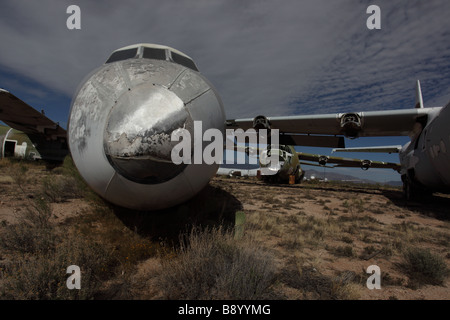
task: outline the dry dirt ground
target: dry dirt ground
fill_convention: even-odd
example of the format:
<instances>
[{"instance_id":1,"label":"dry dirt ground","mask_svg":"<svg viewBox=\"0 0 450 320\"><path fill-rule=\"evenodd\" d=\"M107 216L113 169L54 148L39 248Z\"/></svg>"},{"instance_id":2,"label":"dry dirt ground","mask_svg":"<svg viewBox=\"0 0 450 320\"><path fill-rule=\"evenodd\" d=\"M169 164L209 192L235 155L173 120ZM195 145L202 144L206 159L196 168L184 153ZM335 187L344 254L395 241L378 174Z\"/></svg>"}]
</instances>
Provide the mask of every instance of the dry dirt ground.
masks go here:
<instances>
[{"instance_id":1,"label":"dry dirt ground","mask_svg":"<svg viewBox=\"0 0 450 320\"><path fill-rule=\"evenodd\" d=\"M334 277L341 277L351 274L361 277L360 285L355 288L358 299L450 299L449 279L439 286L426 285L419 288L411 287L408 277L399 266L402 260L400 252L410 246L428 248L445 259L448 266L450 261L449 236L450 197L446 195L436 195L423 202L405 202L400 189L375 186L355 186L326 183L291 185L268 185L256 180L241 178L234 179L218 177L210 183L219 186L229 192L241 202L247 217L247 224L252 223L265 226L264 231L259 231L266 244L276 250L280 265L293 261L298 268L307 266L319 274ZM376 265L381 269L381 290L368 290L365 281L371 275L365 272L370 265ZM302 294L290 289L291 298L302 298Z\"/></svg>"},{"instance_id":2,"label":"dry dirt ground","mask_svg":"<svg viewBox=\"0 0 450 320\"><path fill-rule=\"evenodd\" d=\"M269 185L253 178L231 178L218 176L212 179L208 187L195 198L193 204L188 204L166 220L139 217L151 239L161 239L167 235L175 236L187 221L232 220L228 212L242 211L245 215L244 232L249 233L272 253L281 277L277 289L285 299L323 299L332 298L355 299L450 299L449 276L439 285L413 283L402 267L402 253L410 247L426 248L450 265L449 238L450 196L438 194L421 202L405 202L400 189L376 186L341 185L332 183L308 183L297 185ZM0 221L5 225L14 224L17 216L44 187L42 183L49 176L55 179L56 174L47 170L41 165L34 165L23 171L4 164L0 169ZM60 223L87 213L91 205L86 199L77 197L66 197L61 201L52 202L52 219ZM156 257L137 262L134 271L135 280L160 266ZM370 275L366 271L370 265L377 265L381 271L381 289L369 290L365 284ZM151 280L142 282L136 290L146 290L146 294L135 293L133 297L155 299L162 297L145 286L151 286ZM127 219L127 213L116 209L115 214L122 227L137 230ZM175 220L186 212L189 217L177 224ZM213 207L212 211L199 216L206 205ZM325 296L319 287L321 283L327 287L328 292ZM346 293L341 295L336 291L342 290L345 284ZM295 273L301 277L296 280L291 275ZM19 182L26 175L26 181Z\"/></svg>"}]
</instances>

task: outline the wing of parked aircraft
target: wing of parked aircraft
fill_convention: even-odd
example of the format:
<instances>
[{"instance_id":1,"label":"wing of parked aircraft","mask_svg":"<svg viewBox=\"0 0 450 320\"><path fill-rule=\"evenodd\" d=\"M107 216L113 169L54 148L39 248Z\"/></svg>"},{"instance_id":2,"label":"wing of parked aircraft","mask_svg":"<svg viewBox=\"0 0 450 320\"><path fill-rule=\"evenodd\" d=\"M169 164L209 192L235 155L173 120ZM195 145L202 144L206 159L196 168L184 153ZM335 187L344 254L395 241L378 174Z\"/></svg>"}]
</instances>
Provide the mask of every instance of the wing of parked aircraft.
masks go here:
<instances>
[{"instance_id":1,"label":"wing of parked aircraft","mask_svg":"<svg viewBox=\"0 0 450 320\"><path fill-rule=\"evenodd\" d=\"M45 116L43 113L36 110L6 90L0 89L0 120L12 128L19 130L27 134L40 134L50 139L54 139L61 138L66 139L66 130L61 127L56 123Z\"/></svg>"},{"instance_id":2,"label":"wing of parked aircraft","mask_svg":"<svg viewBox=\"0 0 450 320\"><path fill-rule=\"evenodd\" d=\"M334 168L335 167L359 167L367 171L370 168L385 168L392 169L398 171L400 170L401 166L400 164L380 161L376 161L359 159L346 158L330 156L321 155L305 153L301 152L297 152L299 159L304 164L310 164L303 161L309 161L314 164L318 164L322 166L329 164L335 164Z\"/></svg>"},{"instance_id":3,"label":"wing of parked aircraft","mask_svg":"<svg viewBox=\"0 0 450 320\"><path fill-rule=\"evenodd\" d=\"M392 169L400 172L401 165L398 163L394 163L379 161L375 161L364 159L345 158L341 157L329 156L316 154L312 154L303 152L295 152L301 164L306 165L326 167L332 168L339 167L359 167L367 171L370 168L381 168ZM233 150L240 152L244 152L250 156L259 156L262 149L257 147L247 146L239 146L235 145Z\"/></svg>"},{"instance_id":4,"label":"wing of parked aircraft","mask_svg":"<svg viewBox=\"0 0 450 320\"><path fill-rule=\"evenodd\" d=\"M428 116L434 108L415 108L397 110L358 112L312 115L271 117L259 116L255 118L228 120L226 124L229 129L241 128L245 130L252 128L279 129L280 136L292 136L303 135L304 139L328 139L333 140L338 136L344 136L350 138L378 136L410 136L414 135L416 131L422 129L418 125L423 125L427 123ZM285 143L280 140L280 144L307 145L311 144L293 143ZM321 147L324 145L317 145L316 146Z\"/></svg>"},{"instance_id":5,"label":"wing of parked aircraft","mask_svg":"<svg viewBox=\"0 0 450 320\"><path fill-rule=\"evenodd\" d=\"M34 146L40 153L42 159L52 161L62 161L68 153L67 140L67 134L66 130L53 121L46 117L43 113L36 110L23 101L4 89L0 89L0 120L9 126L28 135Z\"/></svg>"},{"instance_id":6,"label":"wing of parked aircraft","mask_svg":"<svg viewBox=\"0 0 450 320\"><path fill-rule=\"evenodd\" d=\"M398 153L401 151L402 147L401 145L394 145L392 146L384 146L364 147L344 148L337 148L332 150L333 154L335 152L358 152L377 153L390 153L388 154L394 153Z\"/></svg>"},{"instance_id":7,"label":"wing of parked aircraft","mask_svg":"<svg viewBox=\"0 0 450 320\"><path fill-rule=\"evenodd\" d=\"M240 128L246 130L252 128L257 129L279 129L279 144L303 146L331 147L338 151L350 151L350 149L345 149L343 136L349 138L384 136L408 136L412 139L417 138L427 124L438 114L442 107L432 108L424 108L419 80L416 84L416 103L414 108L382 111L355 112L311 115L268 117L261 115L254 118L238 119L231 119L226 121L226 127L232 129ZM390 146L388 147L369 148L367 152L400 152L402 146Z\"/></svg>"}]
</instances>

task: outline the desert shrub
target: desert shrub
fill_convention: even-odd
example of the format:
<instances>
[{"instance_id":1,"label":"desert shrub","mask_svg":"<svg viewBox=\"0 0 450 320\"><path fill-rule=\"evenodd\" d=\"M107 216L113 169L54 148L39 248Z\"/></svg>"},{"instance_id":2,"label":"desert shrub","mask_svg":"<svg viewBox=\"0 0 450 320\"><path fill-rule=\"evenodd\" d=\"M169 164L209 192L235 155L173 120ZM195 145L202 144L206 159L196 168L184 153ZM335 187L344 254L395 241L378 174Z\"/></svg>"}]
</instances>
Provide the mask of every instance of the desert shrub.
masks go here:
<instances>
[{"instance_id":1,"label":"desert shrub","mask_svg":"<svg viewBox=\"0 0 450 320\"><path fill-rule=\"evenodd\" d=\"M5 167L9 167L11 164L10 159L8 158L4 158L4 157L0 159L0 169Z\"/></svg>"},{"instance_id":2,"label":"desert shrub","mask_svg":"<svg viewBox=\"0 0 450 320\"><path fill-rule=\"evenodd\" d=\"M90 299L94 298L103 278L110 273L110 267L114 262L110 253L112 249L106 245L101 245L68 230L61 230L50 222L51 209L45 198L38 198L17 216L18 222L14 224L3 224L0 234L0 248L5 257L15 257L0 265L0 299L40 300L45 299ZM81 270L81 282L82 286L80 290L69 290L65 282L69 276L66 272L69 265L78 265Z\"/></svg>"},{"instance_id":3,"label":"desert shrub","mask_svg":"<svg viewBox=\"0 0 450 320\"><path fill-rule=\"evenodd\" d=\"M18 222L15 224L5 226L0 237L0 246L5 249L15 251L23 254L26 253L36 253L43 248L49 249L53 247L55 243L55 235L52 231L49 220L51 216L51 209L48 203L43 199L37 198L17 216Z\"/></svg>"},{"instance_id":4,"label":"desert shrub","mask_svg":"<svg viewBox=\"0 0 450 320\"><path fill-rule=\"evenodd\" d=\"M47 194L53 202L58 202L59 198L63 201L67 199L84 197L85 199L92 200L96 195L87 184L78 171L70 155L65 157L62 165L52 170L53 175L52 179L53 181L44 181L45 183L50 184L50 189ZM51 199L52 195L56 197L55 199Z\"/></svg>"},{"instance_id":5,"label":"desert shrub","mask_svg":"<svg viewBox=\"0 0 450 320\"><path fill-rule=\"evenodd\" d=\"M313 267L309 266L299 266L292 258L281 272L281 278L282 282L301 291L304 299L343 300L351 299L350 300L359 298L359 294L355 283L356 281L354 275L350 272L344 272L337 277L331 277L322 274Z\"/></svg>"},{"instance_id":6,"label":"desert shrub","mask_svg":"<svg viewBox=\"0 0 450 320\"><path fill-rule=\"evenodd\" d=\"M56 246L54 250L43 252L37 255L26 255L18 258L2 270L2 275L3 285L0 291L0 297L4 299L28 300L67 299L90 299L94 298L97 291L101 284L102 274L107 268L109 261L109 257L107 251L102 246L84 241L80 241L77 237L71 236ZM81 271L81 289L69 290L66 284L67 279L70 275L66 273L67 267L71 265L76 265L80 267Z\"/></svg>"},{"instance_id":7,"label":"desert shrub","mask_svg":"<svg viewBox=\"0 0 450 320\"><path fill-rule=\"evenodd\" d=\"M187 238L186 245L181 245L177 257L163 261L163 272L160 276L158 282L165 295L169 299L261 299L270 298L273 293L272 286L275 279L275 269L273 260L269 253L252 240L244 239L236 240L232 232L228 232L220 229L208 229L203 231L193 230Z\"/></svg>"},{"instance_id":8,"label":"desert shrub","mask_svg":"<svg viewBox=\"0 0 450 320\"><path fill-rule=\"evenodd\" d=\"M79 183L74 177L61 175L46 176L43 181L43 195L48 198L50 202L56 202L56 203L65 201L69 199L74 199L83 197L83 191L80 187Z\"/></svg>"},{"instance_id":9,"label":"desert shrub","mask_svg":"<svg viewBox=\"0 0 450 320\"><path fill-rule=\"evenodd\" d=\"M8 172L15 182L22 192L23 191L25 194L24 189L23 189L27 182L27 173L29 169L26 163L21 162L17 161L11 161L11 165L9 166L9 170Z\"/></svg>"},{"instance_id":10,"label":"desert shrub","mask_svg":"<svg viewBox=\"0 0 450 320\"><path fill-rule=\"evenodd\" d=\"M341 257L346 257L350 258L355 257L355 253L352 246L348 245L344 246L332 247L331 248L327 246L327 250L331 251L334 255Z\"/></svg>"},{"instance_id":11,"label":"desert shrub","mask_svg":"<svg viewBox=\"0 0 450 320\"><path fill-rule=\"evenodd\" d=\"M447 276L449 271L445 262L441 257L432 253L427 249L415 248L406 249L403 255L403 262L401 265L408 274L411 281L410 285L415 286L426 284L438 285L442 284Z\"/></svg>"}]
</instances>

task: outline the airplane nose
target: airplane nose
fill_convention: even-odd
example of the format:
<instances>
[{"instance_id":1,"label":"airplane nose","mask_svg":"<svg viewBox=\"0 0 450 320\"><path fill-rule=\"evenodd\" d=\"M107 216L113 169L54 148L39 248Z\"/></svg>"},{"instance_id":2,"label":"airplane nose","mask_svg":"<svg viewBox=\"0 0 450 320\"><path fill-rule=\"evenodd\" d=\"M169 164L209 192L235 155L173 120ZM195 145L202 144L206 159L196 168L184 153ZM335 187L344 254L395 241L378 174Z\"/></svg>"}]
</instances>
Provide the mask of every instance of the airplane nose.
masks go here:
<instances>
[{"instance_id":1,"label":"airplane nose","mask_svg":"<svg viewBox=\"0 0 450 320\"><path fill-rule=\"evenodd\" d=\"M185 170L186 164L175 165L171 159L171 152L177 141L171 142L171 133L178 129L186 129L193 133L193 121L183 102L175 93L164 87L150 83L144 83L127 91L119 97L109 115L104 133L104 150L109 162L117 172L126 178L135 182L149 184L159 183L170 180Z\"/></svg>"}]
</instances>

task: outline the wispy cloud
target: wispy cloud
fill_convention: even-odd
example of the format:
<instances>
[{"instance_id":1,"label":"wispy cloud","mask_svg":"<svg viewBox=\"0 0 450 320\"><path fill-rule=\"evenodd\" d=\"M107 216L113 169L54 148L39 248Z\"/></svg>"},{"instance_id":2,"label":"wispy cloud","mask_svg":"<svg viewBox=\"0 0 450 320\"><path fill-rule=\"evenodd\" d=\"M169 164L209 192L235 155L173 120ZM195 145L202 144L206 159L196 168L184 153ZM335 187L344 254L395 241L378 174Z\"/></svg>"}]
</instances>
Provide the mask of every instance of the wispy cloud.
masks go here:
<instances>
[{"instance_id":1,"label":"wispy cloud","mask_svg":"<svg viewBox=\"0 0 450 320\"><path fill-rule=\"evenodd\" d=\"M413 90L415 79L421 79L426 102L437 103L449 96L450 52L449 32L450 28L450 5L447 0L415 1L381 1L382 30L367 30L367 1L260 1L104 1L76 1L81 9L81 31L66 30L66 9L73 1L33 1L4 1L0 15L1 40L0 63L1 67L38 82L52 90L71 96L79 83L90 70L103 63L111 51L119 47L138 42L153 42L166 44L184 51L195 59L201 70L219 89L229 117L250 117L256 114L278 115L332 112L344 110L375 110L411 107L414 101Z\"/></svg>"}]
</instances>

